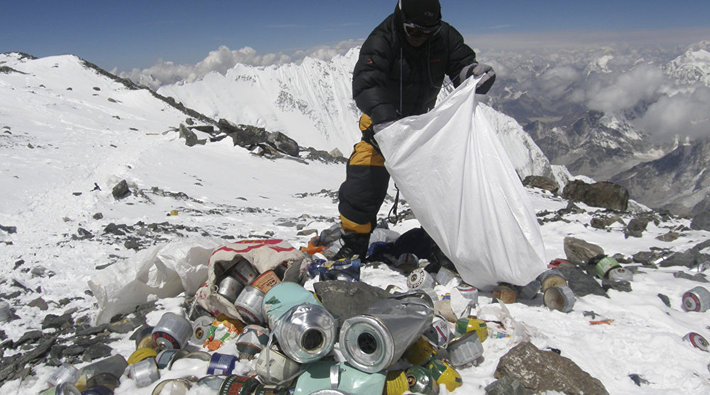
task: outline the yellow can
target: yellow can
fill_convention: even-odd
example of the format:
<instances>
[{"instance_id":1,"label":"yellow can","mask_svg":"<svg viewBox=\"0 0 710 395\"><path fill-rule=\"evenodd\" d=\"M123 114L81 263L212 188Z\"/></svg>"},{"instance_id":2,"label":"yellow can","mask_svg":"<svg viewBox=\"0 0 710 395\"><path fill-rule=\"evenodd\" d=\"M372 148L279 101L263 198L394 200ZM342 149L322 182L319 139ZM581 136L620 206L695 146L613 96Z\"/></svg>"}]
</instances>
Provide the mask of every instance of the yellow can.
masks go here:
<instances>
[{"instance_id":1,"label":"yellow can","mask_svg":"<svg viewBox=\"0 0 710 395\"><path fill-rule=\"evenodd\" d=\"M463 384L462 379L458 371L445 361L438 359L433 359L428 363L427 367L431 372L438 385L444 384L448 391L452 392Z\"/></svg>"},{"instance_id":2,"label":"yellow can","mask_svg":"<svg viewBox=\"0 0 710 395\"><path fill-rule=\"evenodd\" d=\"M155 349L151 348L147 348L139 348L128 357L127 362L129 364L135 364L145 359L152 357L156 357L157 353Z\"/></svg>"},{"instance_id":3,"label":"yellow can","mask_svg":"<svg viewBox=\"0 0 710 395\"><path fill-rule=\"evenodd\" d=\"M481 320L474 316L470 316L470 317L458 319L456 322L455 332L460 335L470 332L476 332L482 344L488 337L488 330L487 325L485 321Z\"/></svg>"},{"instance_id":4,"label":"yellow can","mask_svg":"<svg viewBox=\"0 0 710 395\"><path fill-rule=\"evenodd\" d=\"M410 345L404 353L403 356L407 361L414 365L423 365L430 360L435 352L434 348L428 340L427 338L422 336L416 341L411 345Z\"/></svg>"},{"instance_id":5,"label":"yellow can","mask_svg":"<svg viewBox=\"0 0 710 395\"><path fill-rule=\"evenodd\" d=\"M386 380L384 395L401 395L409 391L409 387L407 377L404 370L398 371L390 371L387 373Z\"/></svg>"}]
</instances>

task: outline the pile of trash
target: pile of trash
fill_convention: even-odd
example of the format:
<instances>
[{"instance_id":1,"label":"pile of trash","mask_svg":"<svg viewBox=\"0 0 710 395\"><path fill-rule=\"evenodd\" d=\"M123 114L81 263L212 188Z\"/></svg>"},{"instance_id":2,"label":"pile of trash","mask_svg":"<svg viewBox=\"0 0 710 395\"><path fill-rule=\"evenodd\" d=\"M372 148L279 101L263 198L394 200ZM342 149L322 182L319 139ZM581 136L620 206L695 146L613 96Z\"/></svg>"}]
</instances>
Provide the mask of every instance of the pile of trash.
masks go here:
<instances>
[{"instance_id":1,"label":"pile of trash","mask_svg":"<svg viewBox=\"0 0 710 395\"><path fill-rule=\"evenodd\" d=\"M47 380L50 387L42 394L110 394L120 386L133 385L137 388L152 388L152 394L185 394L193 388L200 388L200 393L231 394L347 394L364 393L398 395L407 393L438 394L442 384L451 393L463 384L459 369L480 365L484 358L483 342L490 339L512 338L514 344L526 343L530 338L525 325L513 319L505 305L520 299L542 298L548 308L565 312L573 310L576 284L567 280L571 269L579 267L564 259L554 260L536 280L524 286L500 284L490 293L496 303L478 305L479 290L463 282L456 272L444 264L437 267L409 252L387 258L407 274L407 290L393 286L383 289L360 282L360 269L365 263L357 258L335 261L325 258L329 253L312 242L305 250L316 255L304 254L283 240L245 240L219 247L212 252L207 265L206 281L186 302L187 309L180 314L165 312L155 326L143 325L134 332L135 351L127 357L117 354L79 369L65 363ZM631 282L633 274L610 256L595 256L587 261L588 269L607 283ZM710 303L710 293L704 287L697 287L684 294L683 307L689 311L705 311ZM490 393L504 393L515 385L500 379L485 389ZM707 352L708 343L700 334L690 333L687 340ZM182 376L175 379L171 371L181 372Z\"/></svg>"}]
</instances>

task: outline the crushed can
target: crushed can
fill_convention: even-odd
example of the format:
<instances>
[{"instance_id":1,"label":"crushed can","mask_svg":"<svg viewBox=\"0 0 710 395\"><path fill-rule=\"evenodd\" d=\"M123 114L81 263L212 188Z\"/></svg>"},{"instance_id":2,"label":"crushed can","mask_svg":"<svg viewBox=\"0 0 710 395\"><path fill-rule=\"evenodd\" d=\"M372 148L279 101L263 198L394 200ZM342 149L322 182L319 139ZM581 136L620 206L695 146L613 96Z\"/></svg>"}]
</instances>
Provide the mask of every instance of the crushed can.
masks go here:
<instances>
[{"instance_id":1,"label":"crushed can","mask_svg":"<svg viewBox=\"0 0 710 395\"><path fill-rule=\"evenodd\" d=\"M555 286L568 286L567 282L563 274L559 270L553 269L549 269L544 272L538 277L538 281L540 281L541 287L543 294L548 289Z\"/></svg>"},{"instance_id":2,"label":"crushed can","mask_svg":"<svg viewBox=\"0 0 710 395\"><path fill-rule=\"evenodd\" d=\"M336 280L340 280L352 282L360 280L361 263L361 259L343 259L335 261L328 261L321 259L319 259L312 262L308 265L308 273L311 278L319 277L319 281Z\"/></svg>"},{"instance_id":3,"label":"crushed can","mask_svg":"<svg viewBox=\"0 0 710 395\"><path fill-rule=\"evenodd\" d=\"M229 395L252 394L260 383L255 377L240 375L229 375L224 380L218 392L219 395Z\"/></svg>"},{"instance_id":4,"label":"crushed can","mask_svg":"<svg viewBox=\"0 0 710 395\"><path fill-rule=\"evenodd\" d=\"M394 370L387 372L385 388L384 395L403 395L404 393L409 391L409 386L406 373L404 370Z\"/></svg>"},{"instance_id":5,"label":"crushed can","mask_svg":"<svg viewBox=\"0 0 710 395\"><path fill-rule=\"evenodd\" d=\"M431 326L425 330L424 334L430 342L439 348L446 348L451 338L451 332L449 326L449 321L439 316L435 316L432 321Z\"/></svg>"},{"instance_id":6,"label":"crushed can","mask_svg":"<svg viewBox=\"0 0 710 395\"><path fill-rule=\"evenodd\" d=\"M407 280L407 284L410 290L430 289L435 286L435 281L431 274L422 268L419 268L414 270L408 275Z\"/></svg>"},{"instance_id":7,"label":"crushed can","mask_svg":"<svg viewBox=\"0 0 710 395\"><path fill-rule=\"evenodd\" d=\"M128 375L129 377L135 380L137 387L145 387L160 379L160 374L154 358L148 358L129 366Z\"/></svg>"},{"instance_id":8,"label":"crushed can","mask_svg":"<svg viewBox=\"0 0 710 395\"><path fill-rule=\"evenodd\" d=\"M197 385L201 387L205 387L210 389L214 393L218 392L225 380L226 376L209 375L201 378L197 381Z\"/></svg>"},{"instance_id":9,"label":"crushed can","mask_svg":"<svg viewBox=\"0 0 710 395\"><path fill-rule=\"evenodd\" d=\"M131 354L127 360L127 362L130 366L147 358L156 358L157 354L156 350L151 348L139 348Z\"/></svg>"},{"instance_id":10,"label":"crushed can","mask_svg":"<svg viewBox=\"0 0 710 395\"><path fill-rule=\"evenodd\" d=\"M234 303L237 297L244 287L244 284L243 284L234 278L229 276L226 276L220 281L217 289L217 293L222 296L226 298L229 302Z\"/></svg>"},{"instance_id":11,"label":"crushed can","mask_svg":"<svg viewBox=\"0 0 710 395\"><path fill-rule=\"evenodd\" d=\"M263 327L256 325L246 325L236 341L236 347L239 352L239 357L245 359L251 360L260 352L264 349L268 343L269 337L269 330Z\"/></svg>"},{"instance_id":12,"label":"crushed can","mask_svg":"<svg viewBox=\"0 0 710 395\"><path fill-rule=\"evenodd\" d=\"M435 353L435 349L425 336L422 336L408 347L403 354L403 358L413 365L423 365L432 358Z\"/></svg>"},{"instance_id":13,"label":"crushed can","mask_svg":"<svg viewBox=\"0 0 710 395\"><path fill-rule=\"evenodd\" d=\"M688 341L696 348L706 352L710 351L709 348L709 344L707 340L703 336L699 334L694 332L690 332L683 337L683 340Z\"/></svg>"},{"instance_id":14,"label":"crushed can","mask_svg":"<svg viewBox=\"0 0 710 395\"><path fill-rule=\"evenodd\" d=\"M264 322L264 318L262 306L264 299L264 293L257 288L250 285L247 285L237 298L235 305L236 309L245 321L252 324L261 324Z\"/></svg>"},{"instance_id":15,"label":"crushed can","mask_svg":"<svg viewBox=\"0 0 710 395\"><path fill-rule=\"evenodd\" d=\"M152 335L155 342L160 348L167 349L169 348L180 349L184 348L192 334L192 326L188 320L180 315L168 312L162 316L157 325L153 328Z\"/></svg>"},{"instance_id":16,"label":"crushed can","mask_svg":"<svg viewBox=\"0 0 710 395\"><path fill-rule=\"evenodd\" d=\"M687 311L698 312L703 312L710 308L710 292L705 288L701 286L697 286L687 291L682 295L682 306L683 310Z\"/></svg>"},{"instance_id":17,"label":"crushed can","mask_svg":"<svg viewBox=\"0 0 710 395\"><path fill-rule=\"evenodd\" d=\"M457 287L459 284L459 276L453 271L443 267L437 272L435 279L437 283L445 286L449 284L450 282L455 281Z\"/></svg>"},{"instance_id":18,"label":"crushed can","mask_svg":"<svg viewBox=\"0 0 710 395\"><path fill-rule=\"evenodd\" d=\"M434 359L430 360L427 366L437 384L441 385L445 385L448 391L452 392L463 384L463 381L458 371L445 360L438 359Z\"/></svg>"},{"instance_id":19,"label":"crushed can","mask_svg":"<svg viewBox=\"0 0 710 395\"><path fill-rule=\"evenodd\" d=\"M552 310L558 310L565 313L572 311L576 299L572 290L567 286L556 286L549 288L545 291L543 299L546 306Z\"/></svg>"},{"instance_id":20,"label":"crushed can","mask_svg":"<svg viewBox=\"0 0 710 395\"><path fill-rule=\"evenodd\" d=\"M421 366L414 366L406 370L406 374L408 382L409 391L422 394L435 395L439 393L439 386L429 370Z\"/></svg>"},{"instance_id":21,"label":"crushed can","mask_svg":"<svg viewBox=\"0 0 710 395\"><path fill-rule=\"evenodd\" d=\"M406 294L395 297L380 300L366 310L364 314L355 316L345 320L341 328L339 337L340 349L348 363L365 372L372 373L380 371L388 367L397 361L411 344L418 339L431 323L433 318L433 305L429 296L413 294Z\"/></svg>"},{"instance_id":22,"label":"crushed can","mask_svg":"<svg viewBox=\"0 0 710 395\"><path fill-rule=\"evenodd\" d=\"M156 364L159 369L164 369L168 367L172 360L172 358L181 350L175 349L166 349L159 352L156 357Z\"/></svg>"},{"instance_id":23,"label":"crushed can","mask_svg":"<svg viewBox=\"0 0 710 395\"><path fill-rule=\"evenodd\" d=\"M610 270L621 266L613 257L606 256L601 259L595 264L595 274L601 279L607 278L607 274L608 274Z\"/></svg>"},{"instance_id":24,"label":"crushed can","mask_svg":"<svg viewBox=\"0 0 710 395\"><path fill-rule=\"evenodd\" d=\"M512 288L506 285L501 284L495 287L492 292L493 299L499 300L506 304L510 304L515 303L517 299L517 295L516 291Z\"/></svg>"},{"instance_id":25,"label":"crushed can","mask_svg":"<svg viewBox=\"0 0 710 395\"><path fill-rule=\"evenodd\" d=\"M117 354L103 359L85 366L80 369L80 379L83 378L87 379L100 373L104 373L105 372L110 373L117 377L121 377L124 373L126 368L128 365L126 360L121 354Z\"/></svg>"},{"instance_id":26,"label":"crushed can","mask_svg":"<svg viewBox=\"0 0 710 395\"><path fill-rule=\"evenodd\" d=\"M162 381L156 385L153 390L152 395L170 395L187 394L192 386L192 381L188 378L178 378L176 379L171 379Z\"/></svg>"},{"instance_id":27,"label":"crushed can","mask_svg":"<svg viewBox=\"0 0 710 395\"><path fill-rule=\"evenodd\" d=\"M474 316L469 316L471 317L461 318L456 321L455 330L456 335L462 335L469 332L475 332L479 338L480 341L483 342L487 339L489 334L487 325L485 321L481 320Z\"/></svg>"},{"instance_id":28,"label":"crushed can","mask_svg":"<svg viewBox=\"0 0 710 395\"><path fill-rule=\"evenodd\" d=\"M145 348L152 348L157 349L158 345L154 341L152 337L152 333L153 327L148 325L143 325L134 331L130 338L135 340L136 349Z\"/></svg>"},{"instance_id":29,"label":"crushed can","mask_svg":"<svg viewBox=\"0 0 710 395\"><path fill-rule=\"evenodd\" d=\"M86 384L86 388L90 388L103 387L113 391L120 386L120 379L112 374L105 372L93 376L87 380Z\"/></svg>"},{"instance_id":30,"label":"crushed can","mask_svg":"<svg viewBox=\"0 0 710 395\"><path fill-rule=\"evenodd\" d=\"M463 368L471 366L478 366L483 360L483 347L476 332L468 332L452 340L447 348L449 360L452 366L459 368Z\"/></svg>"},{"instance_id":31,"label":"crushed can","mask_svg":"<svg viewBox=\"0 0 710 395\"><path fill-rule=\"evenodd\" d=\"M258 289L265 294L274 286L280 283L281 281L273 270L268 270L263 273L256 278L251 284L254 287Z\"/></svg>"},{"instance_id":32,"label":"crushed can","mask_svg":"<svg viewBox=\"0 0 710 395\"><path fill-rule=\"evenodd\" d=\"M274 345L270 348L267 348L262 351L256 361L256 365L255 370L259 377L267 384L287 385L300 374L300 364L283 354Z\"/></svg>"},{"instance_id":33,"label":"crushed can","mask_svg":"<svg viewBox=\"0 0 710 395\"><path fill-rule=\"evenodd\" d=\"M306 366L305 370L299 376L293 392L294 395L307 395L315 393L325 390L336 390L346 394L382 394L385 385L386 377L383 372L371 373L362 372L343 362L327 361L317 361Z\"/></svg>"},{"instance_id":34,"label":"crushed can","mask_svg":"<svg viewBox=\"0 0 710 395\"><path fill-rule=\"evenodd\" d=\"M298 284L289 282L284 282L273 287L267 294L264 299L263 311L265 312L269 325L281 349L287 356L300 363L312 362L325 356L331 351L336 341L337 323L335 319L322 305L313 294Z\"/></svg>"}]
</instances>

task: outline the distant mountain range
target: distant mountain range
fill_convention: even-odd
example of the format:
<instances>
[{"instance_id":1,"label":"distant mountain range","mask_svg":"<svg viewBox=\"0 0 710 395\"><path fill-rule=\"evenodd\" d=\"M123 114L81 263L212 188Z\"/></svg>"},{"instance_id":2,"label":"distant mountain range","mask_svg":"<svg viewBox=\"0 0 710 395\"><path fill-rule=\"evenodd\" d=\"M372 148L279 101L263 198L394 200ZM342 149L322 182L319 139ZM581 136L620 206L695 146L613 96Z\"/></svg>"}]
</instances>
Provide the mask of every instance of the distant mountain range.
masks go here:
<instances>
[{"instance_id":1,"label":"distant mountain range","mask_svg":"<svg viewBox=\"0 0 710 395\"><path fill-rule=\"evenodd\" d=\"M710 42L700 42L672 57L673 51L631 52L621 55L605 48L584 54L562 53L550 58L542 54L486 54L500 74L495 86L481 106L497 129L521 178L530 175L544 175L564 184L571 174L588 176L598 180L611 180L628 188L632 198L651 207L668 209L676 213L685 214L710 206L706 175L710 153L706 143L692 138L688 144L678 144L679 138L660 139L641 127L640 122L651 107L662 99L685 93L693 89L710 86ZM329 151L336 148L347 155L360 136L357 124L359 113L351 97L352 69L358 54L358 47L327 62L309 57L299 64L259 67L238 64L224 74L213 72L194 82L184 82L162 87L151 94L192 116L216 124L220 118L235 124L254 125L272 132L282 132L304 146ZM633 72L648 65L651 77L661 76L672 85L639 94L628 81ZM621 95L638 96L619 109L599 108L614 102L595 103L589 92L606 93L598 87L622 86ZM76 59L82 64L133 89L140 88L127 80L119 78L87 62ZM636 72L641 86L646 75ZM442 90L441 97L452 90L449 86ZM616 77L618 85L606 83Z\"/></svg>"}]
</instances>

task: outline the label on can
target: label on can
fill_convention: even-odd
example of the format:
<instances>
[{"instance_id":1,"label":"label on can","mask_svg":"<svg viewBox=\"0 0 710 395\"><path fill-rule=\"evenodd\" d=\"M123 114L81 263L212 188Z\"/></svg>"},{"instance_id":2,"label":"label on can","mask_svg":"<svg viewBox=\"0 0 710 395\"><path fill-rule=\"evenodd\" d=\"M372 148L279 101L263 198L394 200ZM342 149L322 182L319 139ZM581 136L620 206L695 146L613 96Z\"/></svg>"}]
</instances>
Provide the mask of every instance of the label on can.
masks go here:
<instances>
[{"instance_id":1,"label":"label on can","mask_svg":"<svg viewBox=\"0 0 710 395\"><path fill-rule=\"evenodd\" d=\"M448 391L452 392L463 384L461 376L451 365L444 361L439 359L432 359L427 366L437 384L441 385L445 385Z\"/></svg>"},{"instance_id":2,"label":"label on can","mask_svg":"<svg viewBox=\"0 0 710 395\"><path fill-rule=\"evenodd\" d=\"M385 390L384 395L401 395L408 391L409 387L407 377L404 371L388 371L386 378Z\"/></svg>"},{"instance_id":3,"label":"label on can","mask_svg":"<svg viewBox=\"0 0 710 395\"><path fill-rule=\"evenodd\" d=\"M598 277L604 279L611 268L620 267L620 264L614 259L610 257L606 256L597 262L595 266L595 272Z\"/></svg>"},{"instance_id":4,"label":"label on can","mask_svg":"<svg viewBox=\"0 0 710 395\"><path fill-rule=\"evenodd\" d=\"M683 340L689 341L694 347L706 352L710 351L709 348L709 344L707 340L703 336L699 334L694 332L690 332L683 337Z\"/></svg>"},{"instance_id":5,"label":"label on can","mask_svg":"<svg viewBox=\"0 0 710 395\"><path fill-rule=\"evenodd\" d=\"M218 394L221 395L230 395L251 394L260 383L254 377L234 375L230 375L225 379L220 388Z\"/></svg>"},{"instance_id":6,"label":"label on can","mask_svg":"<svg viewBox=\"0 0 710 395\"><path fill-rule=\"evenodd\" d=\"M433 277L427 272L423 269L417 269L412 271L408 277L407 283L409 288L412 289L433 288L435 283Z\"/></svg>"},{"instance_id":7,"label":"label on can","mask_svg":"<svg viewBox=\"0 0 710 395\"><path fill-rule=\"evenodd\" d=\"M234 267L232 271L232 275L243 284L247 285L254 281L258 273L254 269L250 263L245 259L241 259Z\"/></svg>"},{"instance_id":8,"label":"label on can","mask_svg":"<svg viewBox=\"0 0 710 395\"><path fill-rule=\"evenodd\" d=\"M475 317L469 317L465 318L461 318L456 321L455 332L460 335L470 332L476 332L477 336L478 336L480 341L483 342L487 339L488 335L488 328L486 322Z\"/></svg>"},{"instance_id":9,"label":"label on can","mask_svg":"<svg viewBox=\"0 0 710 395\"><path fill-rule=\"evenodd\" d=\"M281 282L275 272L270 270L263 273L256 278L251 284L254 287L258 289L265 294L273 287Z\"/></svg>"},{"instance_id":10,"label":"label on can","mask_svg":"<svg viewBox=\"0 0 710 395\"><path fill-rule=\"evenodd\" d=\"M686 311L699 312L703 312L707 310L710 306L710 291L709 291L703 287L699 286L684 293L682 297L682 308Z\"/></svg>"},{"instance_id":11,"label":"label on can","mask_svg":"<svg viewBox=\"0 0 710 395\"><path fill-rule=\"evenodd\" d=\"M160 346L164 348L181 349L180 343L169 333L160 331L158 332L153 332L153 338L156 343Z\"/></svg>"},{"instance_id":12,"label":"label on can","mask_svg":"<svg viewBox=\"0 0 710 395\"><path fill-rule=\"evenodd\" d=\"M234 369L235 365L238 360L237 356L233 355L218 353L214 353L211 357L207 373L213 375L227 375L231 374Z\"/></svg>"}]
</instances>

